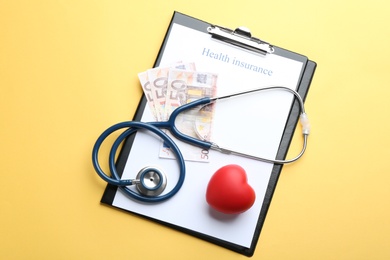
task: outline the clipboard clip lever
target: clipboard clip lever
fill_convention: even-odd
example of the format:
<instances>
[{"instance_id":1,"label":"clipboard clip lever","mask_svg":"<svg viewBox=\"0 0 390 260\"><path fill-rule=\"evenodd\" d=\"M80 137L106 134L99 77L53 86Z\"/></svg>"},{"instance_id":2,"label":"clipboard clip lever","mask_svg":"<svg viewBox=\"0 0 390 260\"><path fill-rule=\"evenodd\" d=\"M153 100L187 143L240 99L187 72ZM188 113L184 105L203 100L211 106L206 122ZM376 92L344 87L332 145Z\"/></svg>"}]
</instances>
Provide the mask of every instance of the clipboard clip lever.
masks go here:
<instances>
[{"instance_id":1,"label":"clipboard clip lever","mask_svg":"<svg viewBox=\"0 0 390 260\"><path fill-rule=\"evenodd\" d=\"M257 38L251 36L251 33L249 29L245 27L240 27L234 30L234 31L230 29L214 25L212 25L207 28L207 31L211 34L213 38L229 43L233 45L247 49L253 51L262 55L270 54L274 52L274 49L272 45Z\"/></svg>"}]
</instances>

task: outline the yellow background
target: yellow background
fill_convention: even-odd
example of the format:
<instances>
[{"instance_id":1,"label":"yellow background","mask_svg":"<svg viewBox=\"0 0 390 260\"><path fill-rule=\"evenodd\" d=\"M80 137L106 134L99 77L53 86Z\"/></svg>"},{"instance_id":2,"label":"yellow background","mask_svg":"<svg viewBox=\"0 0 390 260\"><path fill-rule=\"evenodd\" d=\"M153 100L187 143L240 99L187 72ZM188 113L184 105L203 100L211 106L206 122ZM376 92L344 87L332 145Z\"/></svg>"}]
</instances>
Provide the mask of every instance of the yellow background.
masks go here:
<instances>
[{"instance_id":1,"label":"yellow background","mask_svg":"<svg viewBox=\"0 0 390 260\"><path fill-rule=\"evenodd\" d=\"M136 74L152 66L174 10L217 24L233 28L243 25L250 28L253 34L276 45L304 54L319 64L306 103L312 127L308 150L303 159L283 170L253 259L390 259L390 168L389 164L390 132L389 112L390 82L390 2L381 0L315 1L304 0L178 1L124 1L60 0L44 1L0 0L0 259L246 259L246 257L171 229L99 204L105 184L94 172L91 162L91 150L97 136L107 127L117 122L131 119L142 94ZM302 138L297 134L289 155L299 150Z\"/></svg>"}]
</instances>

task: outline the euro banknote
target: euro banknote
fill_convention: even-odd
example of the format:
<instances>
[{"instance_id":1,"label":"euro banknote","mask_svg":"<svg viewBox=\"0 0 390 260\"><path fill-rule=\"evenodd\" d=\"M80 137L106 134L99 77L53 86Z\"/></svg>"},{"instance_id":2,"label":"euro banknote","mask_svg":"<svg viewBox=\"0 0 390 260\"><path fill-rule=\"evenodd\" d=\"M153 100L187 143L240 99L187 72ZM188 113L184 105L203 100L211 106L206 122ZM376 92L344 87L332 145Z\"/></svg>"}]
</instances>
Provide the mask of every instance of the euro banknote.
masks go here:
<instances>
[{"instance_id":1,"label":"euro banknote","mask_svg":"<svg viewBox=\"0 0 390 260\"><path fill-rule=\"evenodd\" d=\"M156 121L163 121L167 120L165 109L166 98L169 69L174 68L184 70L191 70L191 71L195 70L195 63L188 63L178 62L165 67L159 67L147 70L147 74L148 80L150 84L151 94L153 102L156 115Z\"/></svg>"},{"instance_id":2,"label":"euro banknote","mask_svg":"<svg viewBox=\"0 0 390 260\"><path fill-rule=\"evenodd\" d=\"M212 97L216 95L217 87L217 75L212 73L205 72L189 71L170 69L168 75L165 109L165 117L168 118L175 109L180 106L204 97ZM176 126L183 134L203 140L209 141L212 133L212 120L214 112L214 104L201 107L197 107L179 114L175 122ZM210 160L208 151L185 143L180 143L179 146L185 160L194 161L202 161L206 162ZM165 158L174 158L170 148L163 144L160 150L160 157ZM167 134L171 136L168 130Z\"/></svg>"},{"instance_id":3,"label":"euro banknote","mask_svg":"<svg viewBox=\"0 0 390 260\"><path fill-rule=\"evenodd\" d=\"M141 85L147 100L148 106L152 113L156 121L166 121L174 110L179 106L204 97L211 97L216 95L217 87L217 75L212 73L204 72L196 72L196 67L194 63L186 63L178 62L167 66L154 68L138 74ZM186 111L179 115L175 122L177 128L183 133L192 137L209 141L212 133L212 120L214 112L214 107L212 104L207 106L201 107ZM209 151L198 147L181 142L174 138L168 130L163 130L176 141L186 161L209 162ZM176 158L171 150L166 144L162 142L159 153L160 158Z\"/></svg>"}]
</instances>

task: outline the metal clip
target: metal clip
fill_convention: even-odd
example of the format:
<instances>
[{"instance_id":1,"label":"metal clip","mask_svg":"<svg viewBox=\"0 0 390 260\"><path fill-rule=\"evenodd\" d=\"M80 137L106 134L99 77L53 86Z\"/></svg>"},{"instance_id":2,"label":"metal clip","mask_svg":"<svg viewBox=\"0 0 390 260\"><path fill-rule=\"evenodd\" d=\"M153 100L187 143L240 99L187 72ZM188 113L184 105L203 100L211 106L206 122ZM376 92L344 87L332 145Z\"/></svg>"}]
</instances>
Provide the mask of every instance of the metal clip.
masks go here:
<instances>
[{"instance_id":1,"label":"metal clip","mask_svg":"<svg viewBox=\"0 0 390 260\"><path fill-rule=\"evenodd\" d=\"M273 46L257 38L251 36L250 30L245 27L240 27L233 31L227 28L212 25L207 28L208 32L212 35L213 38L221 40L231 44L237 46L256 52L263 55L269 54L274 52Z\"/></svg>"}]
</instances>

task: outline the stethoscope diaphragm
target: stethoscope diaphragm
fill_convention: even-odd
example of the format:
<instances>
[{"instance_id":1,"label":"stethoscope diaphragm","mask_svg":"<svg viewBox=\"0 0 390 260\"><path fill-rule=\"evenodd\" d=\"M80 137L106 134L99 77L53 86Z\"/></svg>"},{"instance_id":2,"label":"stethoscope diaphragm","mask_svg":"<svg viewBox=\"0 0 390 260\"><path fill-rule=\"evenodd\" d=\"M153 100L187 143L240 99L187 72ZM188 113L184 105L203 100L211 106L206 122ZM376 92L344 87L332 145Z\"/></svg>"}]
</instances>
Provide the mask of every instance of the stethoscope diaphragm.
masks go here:
<instances>
[{"instance_id":1,"label":"stethoscope diaphragm","mask_svg":"<svg viewBox=\"0 0 390 260\"><path fill-rule=\"evenodd\" d=\"M167 179L165 174L159 169L155 167L152 167L149 166L142 168L137 175L135 181L133 181L136 185L136 187L139 193L143 195L151 197L160 195L165 189L167 184Z\"/></svg>"}]
</instances>

